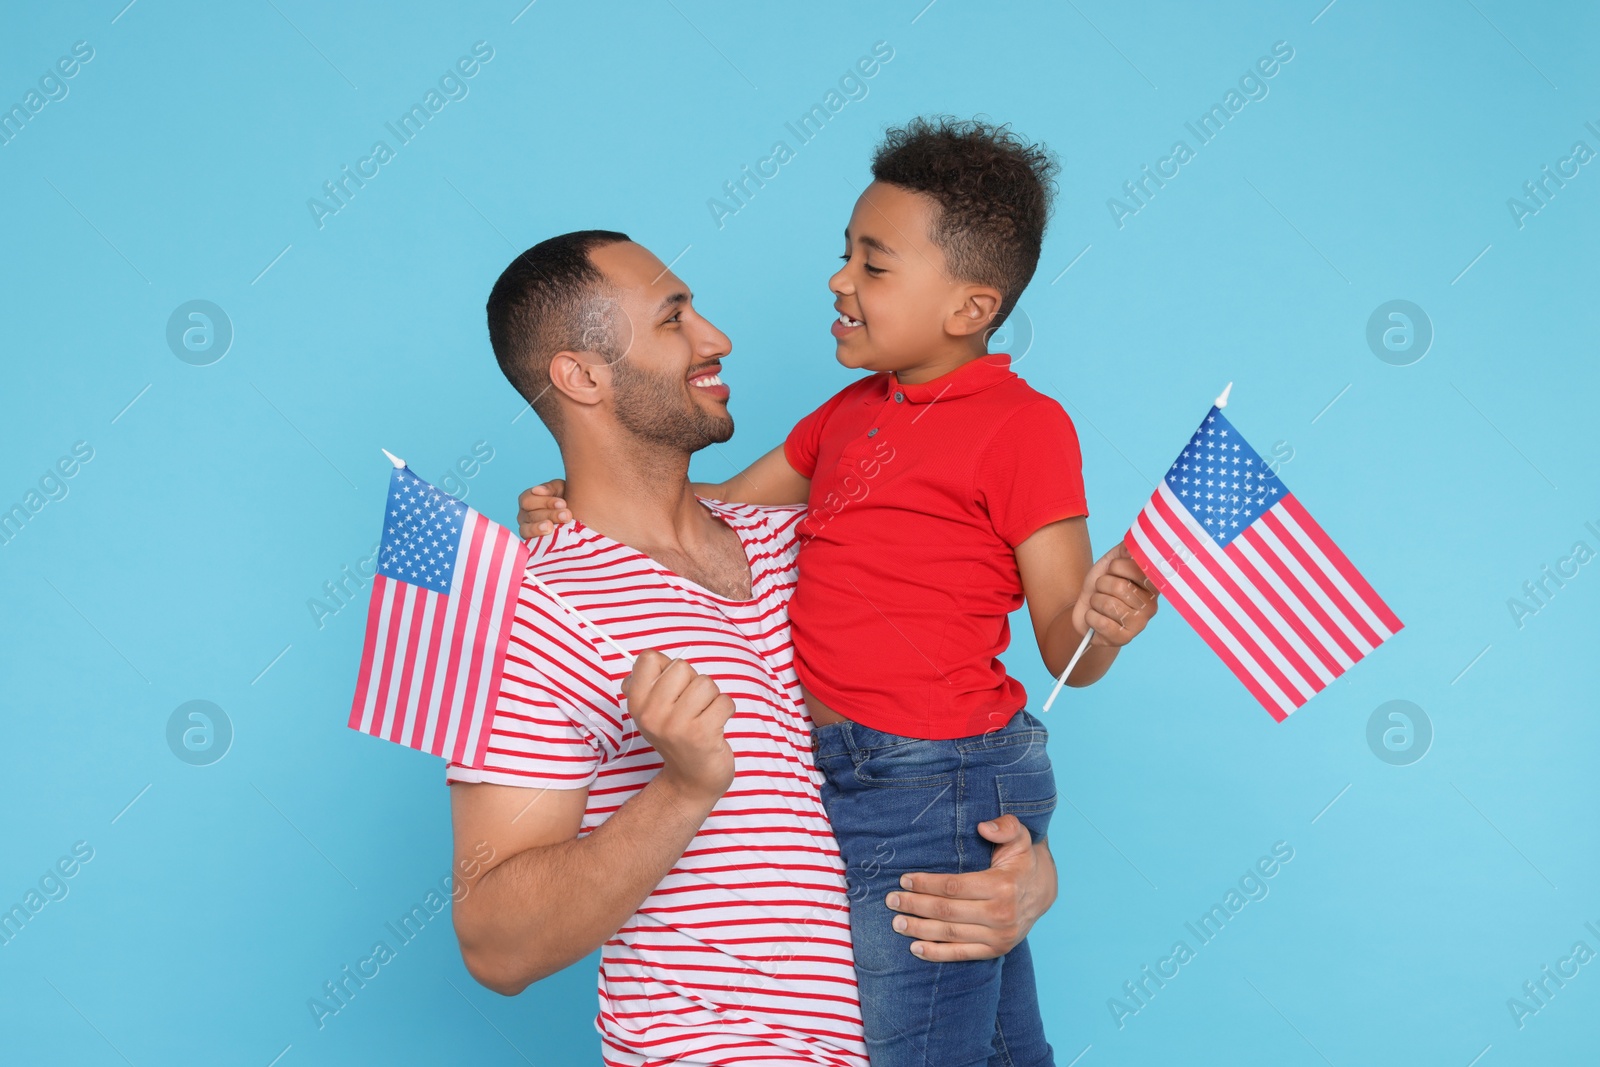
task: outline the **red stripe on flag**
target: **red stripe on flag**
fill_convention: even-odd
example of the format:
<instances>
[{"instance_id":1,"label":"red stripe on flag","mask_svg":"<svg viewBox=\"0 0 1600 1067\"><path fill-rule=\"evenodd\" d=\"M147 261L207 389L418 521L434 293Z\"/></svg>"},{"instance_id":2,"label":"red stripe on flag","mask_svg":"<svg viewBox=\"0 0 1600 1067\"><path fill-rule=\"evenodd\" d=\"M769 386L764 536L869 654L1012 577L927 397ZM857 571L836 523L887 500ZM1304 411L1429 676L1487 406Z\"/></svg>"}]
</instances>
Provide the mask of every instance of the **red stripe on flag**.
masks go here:
<instances>
[{"instance_id":1,"label":"red stripe on flag","mask_svg":"<svg viewBox=\"0 0 1600 1067\"><path fill-rule=\"evenodd\" d=\"M449 597L440 597L435 605L431 632L427 640L424 658L426 666L421 680L419 713L414 724L408 747L421 750L428 723L439 715L438 707L432 704L430 698L433 689L436 670L443 649L441 641L445 619L448 613Z\"/></svg>"},{"instance_id":2,"label":"red stripe on flag","mask_svg":"<svg viewBox=\"0 0 1600 1067\"><path fill-rule=\"evenodd\" d=\"M1237 539L1224 549L1232 561L1245 573L1253 588L1269 601L1281 617L1286 618L1302 640L1314 653L1333 678L1337 678L1345 669L1323 639L1316 634L1306 622L1301 611L1284 600L1275 587L1259 570L1249 556L1235 547Z\"/></svg>"},{"instance_id":3,"label":"red stripe on flag","mask_svg":"<svg viewBox=\"0 0 1600 1067\"><path fill-rule=\"evenodd\" d=\"M1298 707L1303 700L1268 654L1238 620L1235 612L1226 607L1194 572L1193 565L1183 568L1192 575L1186 582L1194 596L1208 608L1252 660L1259 665L1260 673L1266 676L1292 705ZM1181 520L1170 514L1158 491L1146 509L1147 516L1151 511L1161 516L1168 525L1178 524L1177 535L1182 538ZM1190 557L1207 555L1207 546L1186 545L1190 550ZM1150 529L1154 532L1153 521Z\"/></svg>"},{"instance_id":4,"label":"red stripe on flag","mask_svg":"<svg viewBox=\"0 0 1600 1067\"><path fill-rule=\"evenodd\" d=\"M1314 560L1292 531L1285 524L1274 508L1269 508L1261 518L1306 571L1310 573L1327 598L1338 608L1341 614L1370 646L1376 647L1382 640L1358 610L1331 579L1324 568ZM1357 653L1359 658L1366 653Z\"/></svg>"},{"instance_id":5,"label":"red stripe on flag","mask_svg":"<svg viewBox=\"0 0 1600 1067\"><path fill-rule=\"evenodd\" d=\"M1234 652L1182 593L1177 582L1168 581L1162 591L1181 615L1234 675L1274 719L1282 722L1288 713L1278 709L1278 703L1261 685L1254 674L1234 656ZM1133 522L1165 560L1178 560L1178 555L1156 531L1147 512L1139 512L1139 518ZM1133 531L1128 531L1128 550L1150 576L1157 574L1159 569L1150 569L1146 562L1148 557L1133 535ZM1181 571L1182 567L1174 564Z\"/></svg>"},{"instance_id":6,"label":"red stripe on flag","mask_svg":"<svg viewBox=\"0 0 1600 1067\"><path fill-rule=\"evenodd\" d=\"M459 725L451 758L456 763L464 763L466 746L472 731L470 725L482 715L478 692L484 647L493 612L493 605L502 559L501 553L495 550L505 529L496 527L487 548L482 545L482 533L488 525L488 520L479 520L474 537L474 552L488 554L488 571L480 593L476 588L471 602L477 611L477 625L470 647L462 650L467 653L467 687L462 719Z\"/></svg>"},{"instance_id":7,"label":"red stripe on flag","mask_svg":"<svg viewBox=\"0 0 1600 1067\"><path fill-rule=\"evenodd\" d=\"M1321 551L1334 565L1349 584L1392 633L1400 631L1404 625L1361 574L1297 499L1290 493L1280 502Z\"/></svg>"},{"instance_id":8,"label":"red stripe on flag","mask_svg":"<svg viewBox=\"0 0 1600 1067\"><path fill-rule=\"evenodd\" d=\"M1229 597L1243 609L1304 683L1303 687L1294 685L1273 660L1269 649L1262 648L1259 641L1241 627L1236 629L1239 639L1253 650L1285 695L1298 706L1323 687L1323 683L1283 635L1279 626L1266 618L1254 602L1249 591L1241 589L1215 555L1223 551L1207 535L1204 544L1176 511L1183 505L1168 500L1159 488L1150 502L1180 539ZM1231 624L1233 613L1221 609L1220 603L1212 608ZM1310 690L1306 696L1300 694L1301 687Z\"/></svg>"},{"instance_id":9,"label":"red stripe on flag","mask_svg":"<svg viewBox=\"0 0 1600 1067\"><path fill-rule=\"evenodd\" d=\"M370 596L366 630L356 692L348 725L359 731L372 680L372 665L383 602L389 580L384 574L374 574L373 586Z\"/></svg>"},{"instance_id":10,"label":"red stripe on flag","mask_svg":"<svg viewBox=\"0 0 1600 1067\"><path fill-rule=\"evenodd\" d=\"M1277 549L1265 541L1255 528L1246 529L1242 537L1268 564L1295 596L1306 612L1314 617L1352 662L1360 660L1364 655L1354 644L1341 626L1331 618L1312 592L1308 590L1285 562Z\"/></svg>"},{"instance_id":11,"label":"red stripe on flag","mask_svg":"<svg viewBox=\"0 0 1600 1067\"><path fill-rule=\"evenodd\" d=\"M406 603L414 587L401 581L396 581L391 584L387 605L390 619L386 643L383 654L375 668L381 670L374 715L369 731L375 736L386 737L385 726L389 709L389 692L400 629Z\"/></svg>"},{"instance_id":12,"label":"red stripe on flag","mask_svg":"<svg viewBox=\"0 0 1600 1067\"><path fill-rule=\"evenodd\" d=\"M420 649L420 637L428 600L438 595L422 587L414 587L416 592L412 603L410 626L403 651L404 666L400 682L393 704L393 715L388 725L386 736L388 740L399 743L404 733L405 715L410 703L411 687Z\"/></svg>"},{"instance_id":13,"label":"red stripe on flag","mask_svg":"<svg viewBox=\"0 0 1600 1067\"><path fill-rule=\"evenodd\" d=\"M511 623L518 601L518 591L508 590L503 615L497 622L499 636L493 654L494 658L491 677L504 682L504 666L512 627ZM498 700L500 686L495 686L495 693L491 696L488 711L472 760L467 766L479 768L484 765L491 736L494 710ZM519 576L524 573L528 557L526 545L518 542L513 559L512 574Z\"/></svg>"},{"instance_id":14,"label":"red stripe on flag","mask_svg":"<svg viewBox=\"0 0 1600 1067\"><path fill-rule=\"evenodd\" d=\"M458 598L454 628L448 644L437 652L445 666L445 682L438 711L440 721L432 751L437 755L444 755L452 725L459 730L459 723L454 722L453 708L462 682L460 655L471 612L471 589L476 581L480 547L485 527L481 524L474 523L469 542L459 547L467 549L467 558L464 564L458 559L457 567L461 569L462 579L451 594L453 599Z\"/></svg>"}]
</instances>

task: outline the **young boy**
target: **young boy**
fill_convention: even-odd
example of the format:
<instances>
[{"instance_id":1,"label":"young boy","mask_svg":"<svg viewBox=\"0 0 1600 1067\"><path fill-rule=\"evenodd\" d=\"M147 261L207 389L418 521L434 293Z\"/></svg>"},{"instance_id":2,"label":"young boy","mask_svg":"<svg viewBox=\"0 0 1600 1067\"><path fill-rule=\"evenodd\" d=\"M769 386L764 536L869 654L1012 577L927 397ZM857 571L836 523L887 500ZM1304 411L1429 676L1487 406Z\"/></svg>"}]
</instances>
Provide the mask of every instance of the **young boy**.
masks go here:
<instances>
[{"instance_id":1,"label":"young boy","mask_svg":"<svg viewBox=\"0 0 1600 1067\"><path fill-rule=\"evenodd\" d=\"M1009 356L986 354L986 340L1011 311L1037 266L1057 165L1044 148L982 121L918 120L887 133L845 232L844 265L829 281L838 317L832 327L839 363L875 372L845 388L798 424L783 443L728 483L695 486L701 497L769 505L808 503L789 618L825 804L850 880L852 942L867 1045L873 1067L908 1065L1049 1064L1026 940L1001 959L960 960L938 951L907 952L895 892L904 873L981 870L991 849L978 827L1010 812L1042 840L1057 796L1041 721L1024 709L1025 692L997 658L1009 643L1008 615L1026 599L1041 655L1051 673L1060 673L1090 626L1096 637L1067 682L1078 687L1097 681L1155 611L1154 588L1119 544L1091 567L1079 444L1066 411L1009 370ZM557 480L523 494L522 534L535 537L569 518Z\"/></svg>"}]
</instances>

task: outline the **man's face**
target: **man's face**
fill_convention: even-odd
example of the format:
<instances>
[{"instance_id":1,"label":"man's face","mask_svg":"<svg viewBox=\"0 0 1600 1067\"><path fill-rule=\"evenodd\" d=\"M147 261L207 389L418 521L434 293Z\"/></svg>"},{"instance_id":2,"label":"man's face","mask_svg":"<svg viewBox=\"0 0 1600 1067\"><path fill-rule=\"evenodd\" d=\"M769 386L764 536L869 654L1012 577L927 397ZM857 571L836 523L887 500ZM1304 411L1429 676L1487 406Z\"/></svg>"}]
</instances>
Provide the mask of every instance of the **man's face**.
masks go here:
<instances>
[{"instance_id":1,"label":"man's face","mask_svg":"<svg viewBox=\"0 0 1600 1067\"><path fill-rule=\"evenodd\" d=\"M733 420L727 408L730 390L719 378L721 362L731 351L730 339L694 309L688 287L652 254L641 246L630 242L605 245L591 252L591 260L618 293L617 304L626 321L623 356L612 363L612 401L618 423L635 437L690 453L732 437Z\"/></svg>"},{"instance_id":2,"label":"man's face","mask_svg":"<svg viewBox=\"0 0 1600 1067\"><path fill-rule=\"evenodd\" d=\"M884 182L872 182L858 199L845 233L845 264L828 282L841 318L832 324L838 362L848 367L880 371L903 371L925 357L944 341L943 322L959 303L960 284L948 277L943 251L928 237L939 210L933 198Z\"/></svg>"}]
</instances>

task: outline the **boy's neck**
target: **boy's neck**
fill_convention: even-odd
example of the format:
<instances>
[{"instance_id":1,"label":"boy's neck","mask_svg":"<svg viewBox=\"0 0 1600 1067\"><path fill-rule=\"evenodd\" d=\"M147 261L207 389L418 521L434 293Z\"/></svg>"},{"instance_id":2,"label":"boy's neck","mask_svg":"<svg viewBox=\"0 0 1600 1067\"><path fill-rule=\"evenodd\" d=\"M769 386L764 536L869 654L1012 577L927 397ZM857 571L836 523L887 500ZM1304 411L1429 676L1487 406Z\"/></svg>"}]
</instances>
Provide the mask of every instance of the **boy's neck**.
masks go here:
<instances>
[{"instance_id":1,"label":"boy's neck","mask_svg":"<svg viewBox=\"0 0 1600 1067\"><path fill-rule=\"evenodd\" d=\"M923 384L942 376L988 354L981 337L976 344L962 344L934 354L913 366L895 372L898 382L910 385Z\"/></svg>"}]
</instances>

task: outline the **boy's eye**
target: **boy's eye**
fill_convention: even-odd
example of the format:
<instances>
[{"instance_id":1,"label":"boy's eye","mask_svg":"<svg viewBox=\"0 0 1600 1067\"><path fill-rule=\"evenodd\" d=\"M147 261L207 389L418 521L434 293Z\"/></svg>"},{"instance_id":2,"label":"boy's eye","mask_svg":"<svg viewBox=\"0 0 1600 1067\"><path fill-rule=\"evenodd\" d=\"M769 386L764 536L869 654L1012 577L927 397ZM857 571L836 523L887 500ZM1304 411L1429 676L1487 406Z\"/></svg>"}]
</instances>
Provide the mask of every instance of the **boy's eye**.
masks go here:
<instances>
[{"instance_id":1,"label":"boy's eye","mask_svg":"<svg viewBox=\"0 0 1600 1067\"><path fill-rule=\"evenodd\" d=\"M884 272L884 268L876 267L865 263L864 268L869 274L876 275L880 274Z\"/></svg>"}]
</instances>

